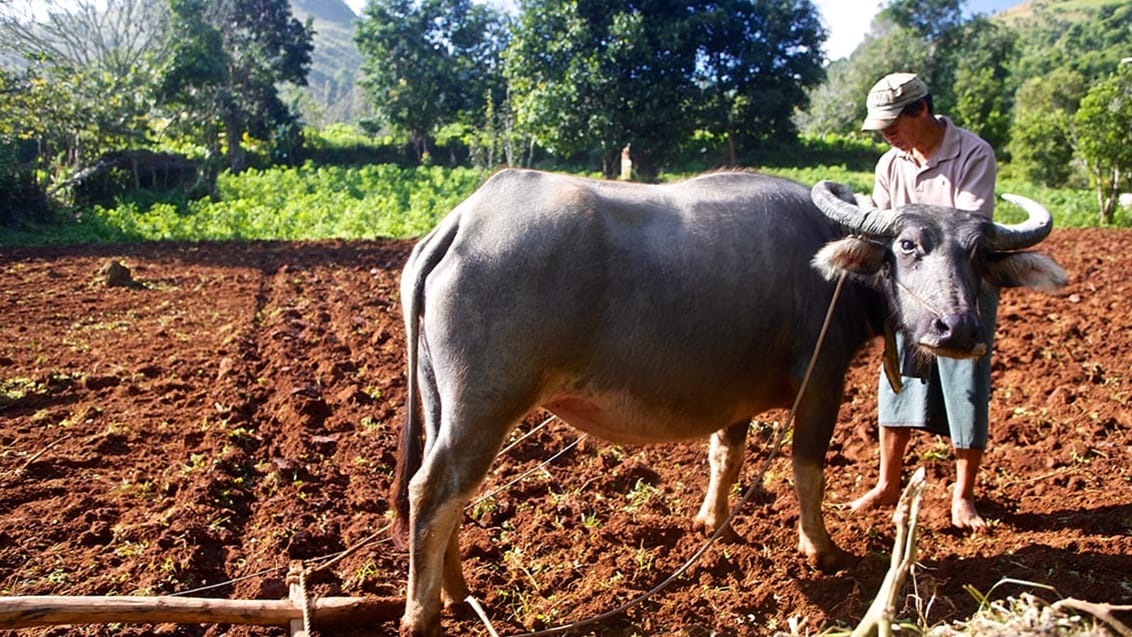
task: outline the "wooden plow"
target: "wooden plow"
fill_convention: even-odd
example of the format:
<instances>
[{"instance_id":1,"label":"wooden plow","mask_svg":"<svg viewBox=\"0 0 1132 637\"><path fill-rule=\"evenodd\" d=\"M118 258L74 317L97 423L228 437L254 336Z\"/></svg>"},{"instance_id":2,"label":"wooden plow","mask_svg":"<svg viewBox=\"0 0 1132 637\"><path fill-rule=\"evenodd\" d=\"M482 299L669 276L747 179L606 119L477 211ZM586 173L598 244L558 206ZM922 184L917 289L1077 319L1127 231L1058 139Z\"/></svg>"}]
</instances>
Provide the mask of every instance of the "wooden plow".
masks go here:
<instances>
[{"instance_id":1,"label":"wooden plow","mask_svg":"<svg viewBox=\"0 0 1132 637\"><path fill-rule=\"evenodd\" d=\"M384 622L398 618L404 607L404 598L366 597L331 597L309 600L306 594L301 563L294 563L288 574L289 598L284 600L232 600L220 598L171 597L167 596L22 596L0 597L0 629L24 628L38 626L117 623L135 624L162 623L191 624L232 624L287 627L292 637L310 637L312 626L327 630Z\"/></svg>"}]
</instances>

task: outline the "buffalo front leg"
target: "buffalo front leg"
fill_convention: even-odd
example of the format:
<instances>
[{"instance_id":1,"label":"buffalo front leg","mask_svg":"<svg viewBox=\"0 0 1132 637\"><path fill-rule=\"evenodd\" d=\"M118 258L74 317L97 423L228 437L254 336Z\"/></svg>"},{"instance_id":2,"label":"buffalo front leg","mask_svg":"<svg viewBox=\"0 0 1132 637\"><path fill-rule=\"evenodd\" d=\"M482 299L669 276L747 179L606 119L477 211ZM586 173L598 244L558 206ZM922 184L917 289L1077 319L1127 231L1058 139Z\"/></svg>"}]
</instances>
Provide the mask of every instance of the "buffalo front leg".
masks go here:
<instances>
[{"instance_id":1,"label":"buffalo front leg","mask_svg":"<svg viewBox=\"0 0 1132 637\"><path fill-rule=\"evenodd\" d=\"M745 442L749 424L746 420L729 426L716 432L711 436L708 455L710 468L709 484L701 507L694 519L694 527L708 534L714 533L724 522L729 514L728 496L732 486L737 481L745 454ZM734 531L729 528L722 535L729 539L734 538Z\"/></svg>"},{"instance_id":2,"label":"buffalo front leg","mask_svg":"<svg viewBox=\"0 0 1132 637\"><path fill-rule=\"evenodd\" d=\"M830 537L823 519L822 506L824 495L824 461L832 435L841 396L841 383L830 380L824 385L819 378L813 381L814 387L830 387L831 391L811 392L798 406L792 452L792 466L799 506L799 550L823 573L832 573L851 566L854 560L853 556L837 547Z\"/></svg>"},{"instance_id":3,"label":"buffalo front leg","mask_svg":"<svg viewBox=\"0 0 1132 637\"><path fill-rule=\"evenodd\" d=\"M849 566L852 562L852 556L835 545L829 535L823 520L821 506L824 490L823 468L820 462L816 464L795 455L793 462L793 472L800 511L799 524L799 550L823 573L833 573Z\"/></svg>"}]
</instances>

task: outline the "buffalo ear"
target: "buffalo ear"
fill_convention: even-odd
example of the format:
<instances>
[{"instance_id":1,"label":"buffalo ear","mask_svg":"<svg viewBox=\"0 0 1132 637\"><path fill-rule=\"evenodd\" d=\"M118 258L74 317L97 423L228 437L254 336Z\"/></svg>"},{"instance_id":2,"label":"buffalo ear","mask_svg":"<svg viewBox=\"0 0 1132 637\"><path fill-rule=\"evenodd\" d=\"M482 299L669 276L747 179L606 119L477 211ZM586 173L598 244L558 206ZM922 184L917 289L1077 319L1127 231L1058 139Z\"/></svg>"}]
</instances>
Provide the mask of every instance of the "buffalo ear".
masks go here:
<instances>
[{"instance_id":1,"label":"buffalo ear","mask_svg":"<svg viewBox=\"0 0 1132 637\"><path fill-rule=\"evenodd\" d=\"M1068 280L1067 273L1049 256L1033 252L1003 252L990 255L987 260L984 278L988 283L1000 287L1025 287L1050 292L1066 284Z\"/></svg>"},{"instance_id":2,"label":"buffalo ear","mask_svg":"<svg viewBox=\"0 0 1132 637\"><path fill-rule=\"evenodd\" d=\"M874 275L884 267L887 250L884 246L855 237L847 237L842 239L828 243L821 248L811 261L811 265L828 280L834 280L844 273L863 275Z\"/></svg>"}]
</instances>

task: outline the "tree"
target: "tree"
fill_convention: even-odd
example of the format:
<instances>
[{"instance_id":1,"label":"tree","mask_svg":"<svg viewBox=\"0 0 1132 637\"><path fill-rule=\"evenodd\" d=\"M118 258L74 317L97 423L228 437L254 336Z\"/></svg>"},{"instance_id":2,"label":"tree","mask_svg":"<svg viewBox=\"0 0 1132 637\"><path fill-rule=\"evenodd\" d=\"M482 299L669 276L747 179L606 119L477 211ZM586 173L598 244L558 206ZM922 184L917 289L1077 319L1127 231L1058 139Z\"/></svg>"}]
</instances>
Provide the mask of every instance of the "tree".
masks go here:
<instances>
[{"instance_id":1,"label":"tree","mask_svg":"<svg viewBox=\"0 0 1132 637\"><path fill-rule=\"evenodd\" d=\"M1019 36L1017 59L1012 62L1013 72L1019 84L1027 79L1048 76L1059 69L1067 69L1091 82L1107 77L1117 63L1132 51L1132 3L1113 2L1106 5L1078 9L1075 13L1067 12L1056 4L1048 7L1041 3L1034 3L1035 18L1024 27Z\"/></svg>"},{"instance_id":2,"label":"tree","mask_svg":"<svg viewBox=\"0 0 1132 637\"><path fill-rule=\"evenodd\" d=\"M1009 61L1014 58L1016 36L1013 32L982 17L977 17L957 27L958 35L956 45L947 52L948 68L954 69L951 94L954 101L947 112L960 125L977 134L995 148L1003 148L1009 140L1011 105L1011 93L1004 89L1010 77Z\"/></svg>"},{"instance_id":3,"label":"tree","mask_svg":"<svg viewBox=\"0 0 1132 637\"><path fill-rule=\"evenodd\" d=\"M512 44L507 53L507 76L513 91L519 123L553 154L567 156L597 148L605 175L615 175L621 150L630 143L635 166L646 178L656 173L658 167L676 156L697 127L710 128L732 141L767 140L789 135L792 128L788 113L805 100L801 89L820 75L820 45L824 37L810 1L772 2L730 0L722 4L710 2L561 0L530 0L523 4Z\"/></svg>"},{"instance_id":4,"label":"tree","mask_svg":"<svg viewBox=\"0 0 1132 637\"><path fill-rule=\"evenodd\" d=\"M533 0L523 4L511 48L507 51L507 75L513 91L520 126L531 132L542 146L562 158L596 149L600 154L603 173L610 178L617 173L622 149L631 144L635 170L646 176L656 173L656 165L671 156L695 126L691 105L696 91L690 80L696 59L691 37L693 7L669 0L647 0L641 3L589 1Z\"/></svg>"},{"instance_id":5,"label":"tree","mask_svg":"<svg viewBox=\"0 0 1132 637\"><path fill-rule=\"evenodd\" d=\"M355 40L364 59L362 84L373 101L380 119L395 131L407 135L419 158L429 151L439 128L448 124L471 121L481 124L489 103L498 103L506 97L502 71L502 53L507 41L504 19L499 12L484 5L466 0L374 0L367 5L355 34Z\"/></svg>"},{"instance_id":6,"label":"tree","mask_svg":"<svg viewBox=\"0 0 1132 637\"><path fill-rule=\"evenodd\" d=\"M134 121L149 109L142 74L135 72L123 77L114 77L108 73L51 64L42 59L30 60L23 69L10 71L0 69L0 223L24 216L41 216L46 210L48 186L66 183L75 169L109 150L144 142L145 126Z\"/></svg>"},{"instance_id":7,"label":"tree","mask_svg":"<svg viewBox=\"0 0 1132 637\"><path fill-rule=\"evenodd\" d=\"M1122 64L1117 72L1093 86L1083 98L1073 120L1074 151L1087 163L1096 185L1100 210L1099 221L1101 225L1113 222L1120 188L1129 186L1129 174L1132 169L1132 65Z\"/></svg>"},{"instance_id":8,"label":"tree","mask_svg":"<svg viewBox=\"0 0 1132 637\"><path fill-rule=\"evenodd\" d=\"M153 61L166 54L163 37L168 15L162 0L75 0L71 2L14 0L0 5L0 55L14 72L8 79L24 86L33 107L24 109L18 123L20 139L34 142L37 168L57 180L65 179L69 170L110 149L145 143L148 133L148 114L152 105L149 88L154 78Z\"/></svg>"},{"instance_id":9,"label":"tree","mask_svg":"<svg viewBox=\"0 0 1132 637\"><path fill-rule=\"evenodd\" d=\"M1071 134L1071 116L1062 109L1047 111L1031 109L1020 111L1012 126L1009 148L1012 163L1027 180L1053 187L1064 187L1072 172L1073 148Z\"/></svg>"},{"instance_id":10,"label":"tree","mask_svg":"<svg viewBox=\"0 0 1132 637\"><path fill-rule=\"evenodd\" d=\"M963 15L964 0L890 0L878 17L882 21L890 21L897 29L909 31L916 42L912 45L921 50L921 62L915 70L927 84L932 93L937 110L948 113L954 103L955 67L950 57L951 53L962 44L961 33L965 23Z\"/></svg>"},{"instance_id":11,"label":"tree","mask_svg":"<svg viewBox=\"0 0 1132 637\"><path fill-rule=\"evenodd\" d=\"M170 46L175 52L163 70L160 84L162 96L173 104L188 107L192 118L185 128L199 126L204 135L211 137L218 117L226 140L228 168L241 171L246 163L243 141L245 135L273 143L274 160L293 161L301 138L296 115L280 100L277 85L283 82L304 85L310 64L313 34L310 28L292 17L287 0L170 0L174 28L169 34ZM201 140L210 148L215 145L213 139Z\"/></svg>"},{"instance_id":12,"label":"tree","mask_svg":"<svg viewBox=\"0 0 1132 637\"><path fill-rule=\"evenodd\" d=\"M1079 74L1067 68L1060 68L1045 76L1030 78L1023 82L1015 94L1014 115L1008 147L1011 164L1019 170L1026 179L1052 187L1064 187L1072 174L1073 149L1071 131L1072 114L1076 112L1080 96L1086 94L1086 82Z\"/></svg>"},{"instance_id":13,"label":"tree","mask_svg":"<svg viewBox=\"0 0 1132 637\"><path fill-rule=\"evenodd\" d=\"M795 138L796 131L792 118L796 109L806 105L806 88L817 84L823 78L821 46L828 37L810 0L726 0L705 5L696 32L700 34L695 75L700 90L701 128L727 137L730 164L738 164L737 142L750 147Z\"/></svg>"},{"instance_id":14,"label":"tree","mask_svg":"<svg viewBox=\"0 0 1132 637\"><path fill-rule=\"evenodd\" d=\"M169 13L165 0L13 0L0 4L0 39L6 52L21 57L31 56L48 60L53 64L79 69L96 69L118 76L124 76L155 59L167 55L166 27Z\"/></svg>"},{"instance_id":15,"label":"tree","mask_svg":"<svg viewBox=\"0 0 1132 637\"><path fill-rule=\"evenodd\" d=\"M858 117L858 101L863 105L863 100L860 96L868 89L871 76L865 76L862 67L852 65L848 57L832 61L826 69L824 81L810 88L807 92L807 107L794 114L795 127L806 136L819 137L856 131L861 123Z\"/></svg>"},{"instance_id":16,"label":"tree","mask_svg":"<svg viewBox=\"0 0 1132 637\"><path fill-rule=\"evenodd\" d=\"M11 225L26 218L45 215L46 201L37 175L48 170L49 149L53 149L58 143L56 126L60 121L44 115L67 108L73 102L60 89L58 83L46 81L32 68L18 73L0 68L0 226Z\"/></svg>"},{"instance_id":17,"label":"tree","mask_svg":"<svg viewBox=\"0 0 1132 637\"><path fill-rule=\"evenodd\" d=\"M810 94L810 111L798 117L799 126L808 134L849 133L857 130L864 116L867 91L875 81L889 72L904 71L917 73L929 86L936 112L950 115L959 124L975 132L999 148L1007 142L1010 123L1011 94L1008 89L1016 38L1013 31L983 17L964 18L962 0L890 0L874 19L869 35L848 60L830 68L826 81Z\"/></svg>"},{"instance_id":18,"label":"tree","mask_svg":"<svg viewBox=\"0 0 1132 637\"><path fill-rule=\"evenodd\" d=\"M169 129L174 134L194 140L204 146L207 160L221 156L221 139L224 105L226 101L225 90L229 77L229 60L219 28L210 24L205 15L204 0L170 0L171 14L171 54L161 71L156 91L160 99L167 102Z\"/></svg>"},{"instance_id":19,"label":"tree","mask_svg":"<svg viewBox=\"0 0 1132 637\"><path fill-rule=\"evenodd\" d=\"M936 42L949 39L963 23L963 0L891 0L881 13L884 17L900 27L910 29L926 42Z\"/></svg>"},{"instance_id":20,"label":"tree","mask_svg":"<svg viewBox=\"0 0 1132 637\"><path fill-rule=\"evenodd\" d=\"M879 16L874 21L871 33L849 58L836 63L826 72L826 81L809 91L809 110L797 118L799 128L808 135L844 134L858 133L866 114L866 98L871 85L890 72L903 71L921 74L926 80L933 65L931 50L913 30L899 27ZM929 84L929 88L936 96L939 87ZM936 100L937 111L941 104Z\"/></svg>"}]
</instances>

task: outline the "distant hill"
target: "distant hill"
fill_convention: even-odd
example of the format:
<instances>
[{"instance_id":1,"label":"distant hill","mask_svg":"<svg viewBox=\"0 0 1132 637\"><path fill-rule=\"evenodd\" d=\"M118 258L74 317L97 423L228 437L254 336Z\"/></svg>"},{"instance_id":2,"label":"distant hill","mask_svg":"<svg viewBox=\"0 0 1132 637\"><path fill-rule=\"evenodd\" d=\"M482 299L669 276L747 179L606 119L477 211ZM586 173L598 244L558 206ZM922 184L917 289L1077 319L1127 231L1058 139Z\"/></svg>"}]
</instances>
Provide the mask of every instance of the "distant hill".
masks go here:
<instances>
[{"instance_id":1,"label":"distant hill","mask_svg":"<svg viewBox=\"0 0 1132 637\"><path fill-rule=\"evenodd\" d=\"M1008 25L1013 26L1032 21L1037 16L1043 14L1055 15L1069 21L1074 21L1089 11L1098 9L1103 6L1118 4L1123 0L1026 0L992 16Z\"/></svg>"},{"instance_id":2,"label":"distant hill","mask_svg":"<svg viewBox=\"0 0 1132 637\"><path fill-rule=\"evenodd\" d=\"M301 11L303 16L309 15L318 20L348 25L357 17L349 6L343 0L291 0L292 11L298 16Z\"/></svg>"},{"instance_id":3,"label":"distant hill","mask_svg":"<svg viewBox=\"0 0 1132 637\"><path fill-rule=\"evenodd\" d=\"M302 22L311 17L315 31L313 41L312 64L305 89L306 99L301 100L304 119L310 124L319 127L338 122L354 123L368 112L361 88L357 85L362 59L353 39L354 23L358 18L343 0L291 0L292 14Z\"/></svg>"}]
</instances>

